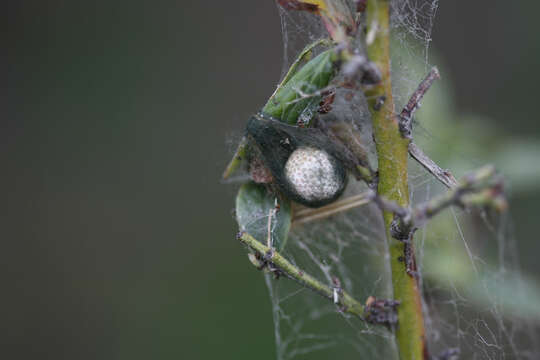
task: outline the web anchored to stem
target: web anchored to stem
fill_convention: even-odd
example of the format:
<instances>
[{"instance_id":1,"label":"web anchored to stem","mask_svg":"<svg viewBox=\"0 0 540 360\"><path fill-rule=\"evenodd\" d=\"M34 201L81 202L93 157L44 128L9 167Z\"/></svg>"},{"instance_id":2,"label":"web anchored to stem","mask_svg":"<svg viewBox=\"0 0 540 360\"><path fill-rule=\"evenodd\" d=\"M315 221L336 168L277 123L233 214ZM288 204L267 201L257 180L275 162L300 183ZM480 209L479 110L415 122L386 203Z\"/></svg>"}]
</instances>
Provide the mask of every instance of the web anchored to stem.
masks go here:
<instances>
[{"instance_id":1,"label":"web anchored to stem","mask_svg":"<svg viewBox=\"0 0 540 360\"><path fill-rule=\"evenodd\" d=\"M517 278L513 263L508 261L508 242L504 238L501 215L507 209L501 179L489 165L464 175L458 180L429 157L412 140L418 136L414 116L431 84L440 77L437 69L426 64L429 35L438 1L390 0L347 1L343 0L279 0L286 59L283 79L261 111L251 117L238 150L223 177L244 169L251 180L240 188L236 202L236 216L240 229L239 240L248 248L250 261L265 274L273 306L277 358L282 359L311 359L359 354L361 358L450 360L459 356L476 359L534 358L536 344L519 330L523 324L510 319L508 313L534 313L535 305L521 298L519 310L505 296L509 278ZM493 271L487 257L480 258L479 245L493 236L497 241L499 271ZM517 280L513 287L535 292Z\"/></svg>"}]
</instances>

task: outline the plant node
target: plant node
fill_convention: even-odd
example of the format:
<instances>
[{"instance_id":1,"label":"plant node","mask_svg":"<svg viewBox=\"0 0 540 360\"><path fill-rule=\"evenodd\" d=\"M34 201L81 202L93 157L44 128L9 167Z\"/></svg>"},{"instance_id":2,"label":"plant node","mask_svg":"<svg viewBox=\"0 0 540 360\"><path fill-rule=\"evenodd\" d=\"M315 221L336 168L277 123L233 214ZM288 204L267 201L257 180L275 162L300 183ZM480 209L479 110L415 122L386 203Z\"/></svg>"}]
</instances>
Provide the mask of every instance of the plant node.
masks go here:
<instances>
[{"instance_id":1,"label":"plant node","mask_svg":"<svg viewBox=\"0 0 540 360\"><path fill-rule=\"evenodd\" d=\"M366 302L364 310L364 318L366 322L373 324L380 324L385 326L389 329L396 325L398 321L397 310L396 310L400 303L399 301L386 299L378 299L373 296L369 296Z\"/></svg>"}]
</instances>

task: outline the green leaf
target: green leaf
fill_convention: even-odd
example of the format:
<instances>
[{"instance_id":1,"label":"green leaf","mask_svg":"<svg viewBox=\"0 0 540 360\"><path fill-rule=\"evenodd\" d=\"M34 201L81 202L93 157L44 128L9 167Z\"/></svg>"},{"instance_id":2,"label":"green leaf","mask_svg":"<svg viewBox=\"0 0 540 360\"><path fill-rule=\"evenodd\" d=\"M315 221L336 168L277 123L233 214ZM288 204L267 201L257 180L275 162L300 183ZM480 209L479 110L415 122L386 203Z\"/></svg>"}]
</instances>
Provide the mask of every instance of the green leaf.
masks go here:
<instances>
[{"instance_id":1,"label":"green leaf","mask_svg":"<svg viewBox=\"0 0 540 360\"><path fill-rule=\"evenodd\" d=\"M326 87L334 76L336 71L335 62L338 60L333 49L327 50L316 57L310 60L299 70L298 69L301 63L309 59L312 55L314 48L320 45L329 45L329 39L320 39L309 45L301 52L276 90L261 111L265 114L289 124L296 125L298 118L301 117L304 123L308 123L311 119L317 110L321 99L320 95L312 96L296 101L301 96L298 91L299 90L306 94L313 94ZM239 169L245 159L245 155L247 143L244 137L239 145L232 159L223 173L223 179L227 179L235 172Z\"/></svg>"},{"instance_id":2,"label":"green leaf","mask_svg":"<svg viewBox=\"0 0 540 360\"><path fill-rule=\"evenodd\" d=\"M323 38L316 41L308 45L302 50L293 63L290 67L287 73L282 80L275 92L269 100L273 98L280 88L284 86L298 71L298 68L303 64L309 62L312 58L314 49L319 46L326 46L328 47L332 45L332 42L328 39Z\"/></svg>"},{"instance_id":3,"label":"green leaf","mask_svg":"<svg viewBox=\"0 0 540 360\"><path fill-rule=\"evenodd\" d=\"M285 84L281 85L263 108L261 112L294 126L300 116L310 120L320 103L321 97L317 92L326 87L334 76L336 71L336 66L337 57L333 48L323 52L306 64L289 79ZM312 96L305 96L305 95L317 94ZM303 99L300 91L304 94Z\"/></svg>"},{"instance_id":4,"label":"green leaf","mask_svg":"<svg viewBox=\"0 0 540 360\"><path fill-rule=\"evenodd\" d=\"M289 199L277 198L272 194L262 185L251 182L242 185L237 195L236 202L236 217L240 230L248 233L262 243L266 244L268 237L268 226L269 216L272 216L271 223L271 234L273 247L280 251L284 248L291 225L291 207ZM280 210L275 211L276 207L276 200Z\"/></svg>"}]
</instances>

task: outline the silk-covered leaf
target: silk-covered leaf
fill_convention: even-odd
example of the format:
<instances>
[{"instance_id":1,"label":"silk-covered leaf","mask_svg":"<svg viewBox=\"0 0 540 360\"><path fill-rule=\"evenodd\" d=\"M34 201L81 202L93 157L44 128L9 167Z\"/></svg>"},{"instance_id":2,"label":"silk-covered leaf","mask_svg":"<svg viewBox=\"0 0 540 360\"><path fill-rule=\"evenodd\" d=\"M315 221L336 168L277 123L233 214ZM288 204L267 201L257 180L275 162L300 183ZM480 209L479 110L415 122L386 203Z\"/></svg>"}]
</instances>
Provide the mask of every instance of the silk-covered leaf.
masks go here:
<instances>
[{"instance_id":1,"label":"silk-covered leaf","mask_svg":"<svg viewBox=\"0 0 540 360\"><path fill-rule=\"evenodd\" d=\"M291 68L276 91L270 98L262 110L263 113L286 123L295 125L300 117L303 123L308 123L318 109L321 99L321 95L313 95L327 86L335 74L336 70L335 62L337 58L333 50L328 50L320 54L306 63L303 67L298 70L299 64L311 56L314 47L318 45L325 44L328 40L319 40L305 48L293 64ZM247 143L244 138L239 145L232 159L223 174L223 179L229 178L241 165L245 159ZM305 96L306 94L314 96Z\"/></svg>"}]
</instances>

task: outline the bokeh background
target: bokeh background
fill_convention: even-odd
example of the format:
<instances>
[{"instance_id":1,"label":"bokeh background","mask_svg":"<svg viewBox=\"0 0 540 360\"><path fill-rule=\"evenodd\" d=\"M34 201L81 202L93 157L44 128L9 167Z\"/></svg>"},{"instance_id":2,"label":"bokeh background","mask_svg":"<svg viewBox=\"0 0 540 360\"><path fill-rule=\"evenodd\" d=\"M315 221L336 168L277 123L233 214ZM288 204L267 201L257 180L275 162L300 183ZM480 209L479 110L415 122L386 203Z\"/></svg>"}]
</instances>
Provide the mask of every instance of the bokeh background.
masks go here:
<instances>
[{"instance_id":1,"label":"bokeh background","mask_svg":"<svg viewBox=\"0 0 540 360\"><path fill-rule=\"evenodd\" d=\"M232 213L235 188L220 184L220 175L249 115L261 107L278 82L282 67L282 44L278 11L273 1L11 1L2 4L0 25L2 32L1 160L3 165L1 233L0 356L21 359L227 359L274 358L273 326L268 295L260 273L254 270L234 236L237 230ZM434 27L431 48L449 88L459 124L472 118L466 114L483 114L482 126L492 130L493 141L539 144L538 87L540 77L539 2L475 1L441 1ZM516 237L523 270L538 280L538 229L540 190L531 179L525 189L510 188ZM471 131L466 140L473 143L482 134ZM520 162L520 166L536 168L539 162ZM472 154L481 162L482 154Z\"/></svg>"}]
</instances>

